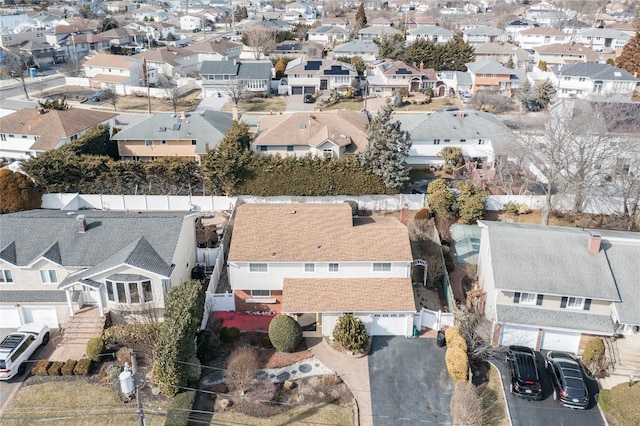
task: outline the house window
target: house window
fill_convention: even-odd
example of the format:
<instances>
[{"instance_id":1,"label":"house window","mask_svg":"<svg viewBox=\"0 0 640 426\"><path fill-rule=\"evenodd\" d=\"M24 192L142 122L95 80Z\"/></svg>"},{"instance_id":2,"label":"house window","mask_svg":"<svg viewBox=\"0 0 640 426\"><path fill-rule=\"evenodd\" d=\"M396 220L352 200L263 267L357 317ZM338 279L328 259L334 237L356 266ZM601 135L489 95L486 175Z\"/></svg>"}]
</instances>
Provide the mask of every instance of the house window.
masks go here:
<instances>
[{"instance_id":1,"label":"house window","mask_svg":"<svg viewBox=\"0 0 640 426\"><path fill-rule=\"evenodd\" d=\"M148 147L153 147L153 142L154 141L146 139L148 140L145 140L145 146Z\"/></svg>"},{"instance_id":2,"label":"house window","mask_svg":"<svg viewBox=\"0 0 640 426\"><path fill-rule=\"evenodd\" d=\"M139 304L153 301L153 292L150 280L140 281L114 282L106 279L106 288L108 301L126 304Z\"/></svg>"},{"instance_id":3,"label":"house window","mask_svg":"<svg viewBox=\"0 0 640 426\"><path fill-rule=\"evenodd\" d=\"M304 272L308 273L312 273L315 272L315 264L313 263L305 263L304 266Z\"/></svg>"},{"instance_id":4,"label":"house window","mask_svg":"<svg viewBox=\"0 0 640 426\"><path fill-rule=\"evenodd\" d=\"M460 143L465 143L466 141L466 139L460 139Z\"/></svg>"},{"instance_id":5,"label":"house window","mask_svg":"<svg viewBox=\"0 0 640 426\"><path fill-rule=\"evenodd\" d=\"M391 263L387 262L383 262L385 263L373 263L373 271L376 272L390 272L391 270Z\"/></svg>"},{"instance_id":6,"label":"house window","mask_svg":"<svg viewBox=\"0 0 640 426\"><path fill-rule=\"evenodd\" d=\"M434 145L439 145L440 143L440 139L434 139Z\"/></svg>"},{"instance_id":7,"label":"house window","mask_svg":"<svg viewBox=\"0 0 640 426\"><path fill-rule=\"evenodd\" d=\"M326 158L333 158L333 150L331 149L323 149L323 156Z\"/></svg>"},{"instance_id":8,"label":"house window","mask_svg":"<svg viewBox=\"0 0 640 426\"><path fill-rule=\"evenodd\" d=\"M532 293L520 293L519 302L517 303L524 304L535 304L536 300L536 294Z\"/></svg>"},{"instance_id":9,"label":"house window","mask_svg":"<svg viewBox=\"0 0 640 426\"><path fill-rule=\"evenodd\" d=\"M251 290L251 296L254 297L268 297L271 295L270 290Z\"/></svg>"},{"instance_id":10,"label":"house window","mask_svg":"<svg viewBox=\"0 0 640 426\"><path fill-rule=\"evenodd\" d=\"M482 145L483 143L483 139L479 139L478 142L478 144Z\"/></svg>"},{"instance_id":11,"label":"house window","mask_svg":"<svg viewBox=\"0 0 640 426\"><path fill-rule=\"evenodd\" d=\"M7 134L0 134L0 139L1 141L5 141L7 140L6 135Z\"/></svg>"},{"instance_id":12,"label":"house window","mask_svg":"<svg viewBox=\"0 0 640 426\"><path fill-rule=\"evenodd\" d=\"M14 283L11 270L6 269L2 269L1 271L0 269L0 283Z\"/></svg>"},{"instance_id":13,"label":"house window","mask_svg":"<svg viewBox=\"0 0 640 426\"><path fill-rule=\"evenodd\" d=\"M564 79L566 81L570 81L571 79L571 77L569 76L565 76Z\"/></svg>"},{"instance_id":14,"label":"house window","mask_svg":"<svg viewBox=\"0 0 640 426\"><path fill-rule=\"evenodd\" d=\"M444 143L449 143L450 141L450 139L444 139Z\"/></svg>"},{"instance_id":15,"label":"house window","mask_svg":"<svg viewBox=\"0 0 640 426\"><path fill-rule=\"evenodd\" d=\"M566 308L571 309L583 309L584 305L584 298L574 297L568 297Z\"/></svg>"},{"instance_id":16,"label":"house window","mask_svg":"<svg viewBox=\"0 0 640 426\"><path fill-rule=\"evenodd\" d=\"M197 141L195 140L191 140L191 145L196 145L197 143Z\"/></svg>"},{"instance_id":17,"label":"house window","mask_svg":"<svg viewBox=\"0 0 640 426\"><path fill-rule=\"evenodd\" d=\"M288 145L286 149L287 149L287 152L292 152L294 151L294 147L292 145Z\"/></svg>"},{"instance_id":18,"label":"house window","mask_svg":"<svg viewBox=\"0 0 640 426\"><path fill-rule=\"evenodd\" d=\"M260 151L263 152L267 152L267 148L269 147L266 146L260 146Z\"/></svg>"},{"instance_id":19,"label":"house window","mask_svg":"<svg viewBox=\"0 0 640 426\"><path fill-rule=\"evenodd\" d=\"M114 302L115 300L114 290L113 287L113 283L109 281L106 282L108 300Z\"/></svg>"},{"instance_id":20,"label":"house window","mask_svg":"<svg viewBox=\"0 0 640 426\"><path fill-rule=\"evenodd\" d=\"M585 82L586 80L586 78L585 77L581 77L577 80L579 80L579 82Z\"/></svg>"},{"instance_id":21,"label":"house window","mask_svg":"<svg viewBox=\"0 0 640 426\"><path fill-rule=\"evenodd\" d=\"M42 269L44 270L40 270L41 283L45 284L53 284L58 283L56 270L52 270Z\"/></svg>"},{"instance_id":22,"label":"house window","mask_svg":"<svg viewBox=\"0 0 640 426\"><path fill-rule=\"evenodd\" d=\"M167 143L167 141L166 140L162 140L161 143L162 145L166 145Z\"/></svg>"},{"instance_id":23,"label":"house window","mask_svg":"<svg viewBox=\"0 0 640 426\"><path fill-rule=\"evenodd\" d=\"M329 263L328 267L328 271L331 272L339 272L339 264L337 263Z\"/></svg>"},{"instance_id":24,"label":"house window","mask_svg":"<svg viewBox=\"0 0 640 426\"><path fill-rule=\"evenodd\" d=\"M249 271L252 272L268 272L268 265L265 263L250 263L249 266Z\"/></svg>"}]
</instances>

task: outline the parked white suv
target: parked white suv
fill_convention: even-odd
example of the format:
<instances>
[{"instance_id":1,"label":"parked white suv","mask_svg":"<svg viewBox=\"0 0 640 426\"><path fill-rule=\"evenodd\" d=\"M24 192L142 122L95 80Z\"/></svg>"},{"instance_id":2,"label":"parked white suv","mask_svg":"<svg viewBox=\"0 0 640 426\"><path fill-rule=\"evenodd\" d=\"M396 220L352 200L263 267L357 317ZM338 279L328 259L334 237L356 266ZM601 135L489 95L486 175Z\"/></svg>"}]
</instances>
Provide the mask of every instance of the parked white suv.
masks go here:
<instances>
[{"instance_id":1,"label":"parked white suv","mask_svg":"<svg viewBox=\"0 0 640 426\"><path fill-rule=\"evenodd\" d=\"M35 351L39 347L47 344L50 336L49 329L46 325L39 323L27 323L21 327L15 332L10 334L0 342L0 380L8 380L17 375L20 376L24 373L26 367L25 363Z\"/></svg>"}]
</instances>

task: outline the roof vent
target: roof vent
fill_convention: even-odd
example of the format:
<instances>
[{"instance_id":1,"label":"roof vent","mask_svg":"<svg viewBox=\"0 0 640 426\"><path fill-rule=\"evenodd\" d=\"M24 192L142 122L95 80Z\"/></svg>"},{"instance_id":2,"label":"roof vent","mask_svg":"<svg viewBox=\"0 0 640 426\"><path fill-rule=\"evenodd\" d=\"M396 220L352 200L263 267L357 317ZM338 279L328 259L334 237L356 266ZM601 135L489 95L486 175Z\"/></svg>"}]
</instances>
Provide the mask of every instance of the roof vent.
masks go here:
<instances>
[{"instance_id":1,"label":"roof vent","mask_svg":"<svg viewBox=\"0 0 640 426\"><path fill-rule=\"evenodd\" d=\"M321 245L317 245L316 248L318 250L320 250L322 246Z\"/></svg>"},{"instance_id":2,"label":"roof vent","mask_svg":"<svg viewBox=\"0 0 640 426\"><path fill-rule=\"evenodd\" d=\"M74 216L76 213L72 211L65 213L69 216Z\"/></svg>"},{"instance_id":3,"label":"roof vent","mask_svg":"<svg viewBox=\"0 0 640 426\"><path fill-rule=\"evenodd\" d=\"M294 209L290 211L290 214L296 214L297 213L295 209Z\"/></svg>"},{"instance_id":4,"label":"roof vent","mask_svg":"<svg viewBox=\"0 0 640 426\"><path fill-rule=\"evenodd\" d=\"M305 129L306 127L306 125L304 124L299 124L299 129Z\"/></svg>"}]
</instances>

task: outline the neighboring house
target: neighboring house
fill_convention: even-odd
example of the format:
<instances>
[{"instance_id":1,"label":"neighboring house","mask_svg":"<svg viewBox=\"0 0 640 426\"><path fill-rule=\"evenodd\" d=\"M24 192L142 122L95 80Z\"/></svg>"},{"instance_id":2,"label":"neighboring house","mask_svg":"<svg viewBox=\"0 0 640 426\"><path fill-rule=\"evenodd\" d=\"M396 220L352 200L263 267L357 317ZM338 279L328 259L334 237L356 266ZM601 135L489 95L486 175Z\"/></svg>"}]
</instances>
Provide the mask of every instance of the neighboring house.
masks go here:
<instances>
[{"instance_id":1,"label":"neighboring house","mask_svg":"<svg viewBox=\"0 0 640 426\"><path fill-rule=\"evenodd\" d=\"M486 60L498 62L502 65L506 66L510 58L516 68L527 69L530 65L530 55L527 51L509 43L487 43L474 46L475 54L475 60L478 61Z\"/></svg>"},{"instance_id":2,"label":"neighboring house","mask_svg":"<svg viewBox=\"0 0 640 426\"><path fill-rule=\"evenodd\" d=\"M521 31L535 27L539 27L539 24L532 21L525 20L521 19L517 19L506 24L505 25L505 30L509 36L511 40L516 40L517 34Z\"/></svg>"},{"instance_id":3,"label":"neighboring house","mask_svg":"<svg viewBox=\"0 0 640 426\"><path fill-rule=\"evenodd\" d=\"M321 23L322 26L334 26L342 28L346 30L349 30L351 26L348 20L344 18L324 17L326 18L322 18Z\"/></svg>"},{"instance_id":4,"label":"neighboring house","mask_svg":"<svg viewBox=\"0 0 640 426\"><path fill-rule=\"evenodd\" d=\"M395 117L400 121L402 129L411 132L412 144L407 160L407 164L417 166L440 165L444 164L444 160L438 154L444 147L457 147L461 149L463 157L467 162L476 162L478 167L493 169L497 157L506 157L512 152L515 141L515 136L503 123L490 113L472 110L449 112L443 111L426 114L399 114Z\"/></svg>"},{"instance_id":5,"label":"neighboring house","mask_svg":"<svg viewBox=\"0 0 640 426\"><path fill-rule=\"evenodd\" d=\"M186 31L201 30L203 26L202 23L203 20L202 17L193 15L184 15L179 18L179 24L181 30Z\"/></svg>"},{"instance_id":6,"label":"neighboring house","mask_svg":"<svg viewBox=\"0 0 640 426\"><path fill-rule=\"evenodd\" d=\"M486 292L485 315L493 324L493 344L506 345L517 344L531 347L537 350L557 350L577 353L592 336L610 336L620 333L627 333L640 324L640 311L638 305L640 266L637 260L640 249L640 237L637 233L484 221L479 221L482 232L478 265L478 280L480 288Z\"/></svg>"},{"instance_id":7,"label":"neighboring house","mask_svg":"<svg viewBox=\"0 0 640 426\"><path fill-rule=\"evenodd\" d=\"M324 90L345 90L350 87L353 80L358 75L354 66L352 65L333 60L323 59L297 58L287 64L285 75L287 76L290 95L301 94L312 94Z\"/></svg>"},{"instance_id":8,"label":"neighboring house","mask_svg":"<svg viewBox=\"0 0 640 426\"><path fill-rule=\"evenodd\" d=\"M442 88L446 86L449 90L456 93L460 91L472 92L473 82L471 76L468 72L456 71L441 71L439 75L440 79L444 84L441 86L439 86L440 91L437 96L443 96L446 94Z\"/></svg>"},{"instance_id":9,"label":"neighboring house","mask_svg":"<svg viewBox=\"0 0 640 426\"><path fill-rule=\"evenodd\" d=\"M581 43L598 52L617 50L622 49L624 46L631 38L628 34L618 30L603 28L589 28L578 32L576 39L576 41Z\"/></svg>"},{"instance_id":10,"label":"neighboring house","mask_svg":"<svg viewBox=\"0 0 640 426\"><path fill-rule=\"evenodd\" d=\"M578 63L574 64L555 67L550 68L552 72L550 79L557 89L557 97L569 97L574 96L583 98L595 95L606 95L619 94L627 97L631 97L638 86L639 80L625 70L607 64L595 63Z\"/></svg>"},{"instance_id":11,"label":"neighboring house","mask_svg":"<svg viewBox=\"0 0 640 426\"><path fill-rule=\"evenodd\" d=\"M348 41L350 37L350 32L342 27L336 26L325 26L312 30L308 31L308 40L311 41L326 44L340 43Z\"/></svg>"},{"instance_id":12,"label":"neighboring house","mask_svg":"<svg viewBox=\"0 0 640 426\"><path fill-rule=\"evenodd\" d=\"M355 56L361 57L366 62L372 62L376 60L378 55L378 47L373 41L363 41L357 39L334 47L333 51L334 57L343 56L351 58Z\"/></svg>"},{"instance_id":13,"label":"neighboring house","mask_svg":"<svg viewBox=\"0 0 640 426\"><path fill-rule=\"evenodd\" d=\"M100 33L100 35L108 39L113 46L128 47L143 47L146 42L146 34L138 30L122 27L120 28L116 28Z\"/></svg>"},{"instance_id":14,"label":"neighboring house","mask_svg":"<svg viewBox=\"0 0 640 426\"><path fill-rule=\"evenodd\" d=\"M523 84L526 79L526 72L522 69L511 69L504 66L497 62L487 60L483 60L465 64L472 79L472 92L475 93L479 90L483 90L503 92L518 88Z\"/></svg>"},{"instance_id":15,"label":"neighboring house","mask_svg":"<svg viewBox=\"0 0 640 426\"><path fill-rule=\"evenodd\" d=\"M81 51L79 52L75 39L81 35L89 35L93 34L92 30L84 26L76 25L59 25L55 27L51 33L47 32L45 37L46 37L47 42L53 46L55 50L55 63L63 63L69 60L75 60L80 59L83 51L89 52L88 46L81 45L84 43L82 36L79 40Z\"/></svg>"},{"instance_id":16,"label":"neighboring house","mask_svg":"<svg viewBox=\"0 0 640 426\"><path fill-rule=\"evenodd\" d=\"M150 50L134 55L133 57L140 60L146 60L148 67L157 69L160 74L163 74L170 78L186 75L190 73L196 73L199 62L199 55L189 48L177 48L169 46Z\"/></svg>"},{"instance_id":17,"label":"neighboring house","mask_svg":"<svg viewBox=\"0 0 640 426\"><path fill-rule=\"evenodd\" d=\"M205 155L207 146L213 148L220 142L233 123L232 114L208 110L204 110L200 112L184 113L157 113L142 120L128 125L112 136L111 140L117 143L119 154L122 160L145 161L150 161L160 157L176 157L192 158L199 163L202 155Z\"/></svg>"},{"instance_id":18,"label":"neighboring house","mask_svg":"<svg viewBox=\"0 0 640 426\"><path fill-rule=\"evenodd\" d=\"M19 51L32 57L35 65L39 67L49 65L55 62L55 49L49 43L43 42L36 42L30 41L21 45L18 49Z\"/></svg>"},{"instance_id":19,"label":"neighboring house","mask_svg":"<svg viewBox=\"0 0 640 426\"><path fill-rule=\"evenodd\" d=\"M112 129L115 124L116 114L88 109L81 112L75 109L61 110L45 110L33 108L19 110L0 118L0 156L10 161L26 160L32 156L37 157L39 153L57 148L80 137L93 127L99 124L107 124Z\"/></svg>"},{"instance_id":20,"label":"neighboring house","mask_svg":"<svg viewBox=\"0 0 640 426\"><path fill-rule=\"evenodd\" d=\"M430 26L419 27L419 28L410 30L407 36L407 43L410 43L418 39L428 39L435 43L445 43L454 38L454 32L445 28L438 26L434 26L428 25Z\"/></svg>"},{"instance_id":21,"label":"neighboring house","mask_svg":"<svg viewBox=\"0 0 640 426\"><path fill-rule=\"evenodd\" d=\"M78 34L71 38L68 38L60 42L60 46L66 46L67 51L70 52L69 57L74 58L72 57L80 58L84 57L92 53L96 53L110 49L111 44L109 39L106 38L99 34Z\"/></svg>"},{"instance_id":22,"label":"neighboring house","mask_svg":"<svg viewBox=\"0 0 640 426\"><path fill-rule=\"evenodd\" d=\"M549 66L570 64L584 62L599 62L600 56L597 52L580 44L552 44L534 48L534 61L536 65L543 61Z\"/></svg>"},{"instance_id":23,"label":"neighboring house","mask_svg":"<svg viewBox=\"0 0 640 426\"><path fill-rule=\"evenodd\" d=\"M144 79L144 72L142 60L129 56L113 55L105 53L100 53L88 59L83 65L86 77L89 78L91 86L97 88L122 86L126 92L127 86L141 86Z\"/></svg>"},{"instance_id":24,"label":"neighboring house","mask_svg":"<svg viewBox=\"0 0 640 426\"><path fill-rule=\"evenodd\" d=\"M45 30L33 30L31 31L27 31L20 33L16 33L0 34L0 47L6 48L22 44L28 42L51 43L47 40Z\"/></svg>"},{"instance_id":25,"label":"neighboring house","mask_svg":"<svg viewBox=\"0 0 640 426\"><path fill-rule=\"evenodd\" d=\"M415 305L410 275L413 260L406 226L392 217L352 217L351 207L347 203L325 204L245 204L236 208L233 233L227 261L231 288L235 295L237 311L279 312L308 315L316 327L316 332L323 336L330 336L338 318L345 313L352 313L363 321L370 335L412 335Z\"/></svg>"},{"instance_id":26,"label":"neighboring house","mask_svg":"<svg viewBox=\"0 0 640 426\"><path fill-rule=\"evenodd\" d=\"M274 55L287 56L292 58L305 57L321 59L324 54L323 46L315 42L307 41L308 42L288 41L284 41L284 42L277 44L273 50L268 55Z\"/></svg>"},{"instance_id":27,"label":"neighboring house","mask_svg":"<svg viewBox=\"0 0 640 426\"><path fill-rule=\"evenodd\" d=\"M123 1L112 1L106 3L107 11L114 13L125 13L132 10L135 10L138 6L136 3Z\"/></svg>"},{"instance_id":28,"label":"neighboring house","mask_svg":"<svg viewBox=\"0 0 640 426\"><path fill-rule=\"evenodd\" d=\"M162 22L167 20L171 17L168 11L158 6L147 6L137 9L131 13L132 18L137 21L141 22L145 21L150 23L153 22Z\"/></svg>"},{"instance_id":29,"label":"neighboring house","mask_svg":"<svg viewBox=\"0 0 640 426\"><path fill-rule=\"evenodd\" d=\"M463 32L463 40L469 44L474 46L486 43L495 43L508 41L508 34L503 30L493 27L480 25L482 26L468 27Z\"/></svg>"},{"instance_id":30,"label":"neighboring house","mask_svg":"<svg viewBox=\"0 0 640 426\"><path fill-rule=\"evenodd\" d=\"M114 322L123 322L130 316L135 321L163 318L166 294L173 287L189 279L196 262L196 248L194 219L198 214L186 212L118 212L82 210L78 213L67 211L33 210L3 215L0 237L0 315L4 328L15 328L27 322L43 322L53 328L64 327L68 320L85 305L97 306L101 315L108 309Z\"/></svg>"},{"instance_id":31,"label":"neighboring house","mask_svg":"<svg viewBox=\"0 0 640 426\"><path fill-rule=\"evenodd\" d=\"M366 126L370 123L365 112L345 111L314 112L310 113L296 113L266 116L260 121L257 134L251 144L251 150L267 154L274 154L302 156L308 154L333 158L340 158L362 152L367 144Z\"/></svg>"},{"instance_id":32,"label":"neighboring house","mask_svg":"<svg viewBox=\"0 0 640 426\"><path fill-rule=\"evenodd\" d=\"M403 33L399 30L390 26L370 26L372 27L367 27L360 30L358 32L359 39L364 41L369 40L379 39L384 35L388 36L392 36L397 34L401 34Z\"/></svg>"},{"instance_id":33,"label":"neighboring house","mask_svg":"<svg viewBox=\"0 0 640 426\"><path fill-rule=\"evenodd\" d=\"M145 34L145 37L147 41L165 39L171 34L176 34L176 27L168 22L161 22L152 21L148 22L137 22L129 24L124 28L130 28L138 31Z\"/></svg>"},{"instance_id":34,"label":"neighboring house","mask_svg":"<svg viewBox=\"0 0 640 426\"><path fill-rule=\"evenodd\" d=\"M387 60L374 65L372 72L367 78L369 89L372 93L383 93L389 95L393 95L397 90L405 89L409 92L423 92L427 88L435 89L435 86L438 80L435 70L431 69L424 69L422 65L418 68L409 65L402 61L391 60Z\"/></svg>"},{"instance_id":35,"label":"neighboring house","mask_svg":"<svg viewBox=\"0 0 640 426\"><path fill-rule=\"evenodd\" d=\"M228 40L223 39L221 40L207 40L194 43L188 47L189 50L198 54L198 62L213 61L231 61L239 59L242 49L242 44L233 42Z\"/></svg>"},{"instance_id":36,"label":"neighboring house","mask_svg":"<svg viewBox=\"0 0 640 426\"><path fill-rule=\"evenodd\" d=\"M558 29L549 27L536 27L520 31L516 36L515 40L519 45L520 48L528 50L541 46L551 44L563 44L569 42L569 35Z\"/></svg>"},{"instance_id":37,"label":"neighboring house","mask_svg":"<svg viewBox=\"0 0 640 426\"><path fill-rule=\"evenodd\" d=\"M202 78L202 86L205 97L214 95L228 91L233 87L241 86L243 91L254 93L260 93L268 95L270 92L270 84L272 76L272 65L271 61L244 61L228 60L226 61L207 61L203 62L199 72Z\"/></svg>"},{"instance_id":38,"label":"neighboring house","mask_svg":"<svg viewBox=\"0 0 640 426\"><path fill-rule=\"evenodd\" d=\"M264 21L256 21L252 26L259 25L257 26L262 26L278 31L292 31L296 28L288 22L278 19L268 19ZM251 29L251 26L246 27Z\"/></svg>"}]
</instances>

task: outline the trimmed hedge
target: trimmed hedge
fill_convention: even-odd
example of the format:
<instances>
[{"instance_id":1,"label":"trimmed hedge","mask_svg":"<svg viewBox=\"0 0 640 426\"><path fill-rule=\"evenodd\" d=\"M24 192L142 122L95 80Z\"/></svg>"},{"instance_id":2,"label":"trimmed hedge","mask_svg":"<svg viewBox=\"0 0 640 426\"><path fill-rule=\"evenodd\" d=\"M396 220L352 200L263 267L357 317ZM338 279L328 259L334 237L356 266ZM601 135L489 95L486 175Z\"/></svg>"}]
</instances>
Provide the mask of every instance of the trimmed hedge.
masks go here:
<instances>
[{"instance_id":1,"label":"trimmed hedge","mask_svg":"<svg viewBox=\"0 0 640 426\"><path fill-rule=\"evenodd\" d=\"M197 356L202 363L207 363L217 358L220 354L222 345L220 340L216 334L209 330L203 330L198 333L197 338Z\"/></svg>"},{"instance_id":2,"label":"trimmed hedge","mask_svg":"<svg viewBox=\"0 0 640 426\"><path fill-rule=\"evenodd\" d=\"M64 364L63 362L52 362L48 369L47 370L49 376L59 376L61 372L61 370Z\"/></svg>"},{"instance_id":3,"label":"trimmed hedge","mask_svg":"<svg viewBox=\"0 0 640 426\"><path fill-rule=\"evenodd\" d=\"M167 417L164 424L166 426L188 426L189 422L190 412L193 407L196 397L196 391L188 391L176 395L167 413Z\"/></svg>"},{"instance_id":4,"label":"trimmed hedge","mask_svg":"<svg viewBox=\"0 0 640 426\"><path fill-rule=\"evenodd\" d=\"M31 371L33 375L40 376L47 376L48 374L48 368L50 367L51 363L50 361L46 360L39 360L32 369Z\"/></svg>"},{"instance_id":5,"label":"trimmed hedge","mask_svg":"<svg viewBox=\"0 0 640 426\"><path fill-rule=\"evenodd\" d=\"M88 375L89 372L91 367L92 361L92 360L88 358L84 358L79 360L78 360L75 366L73 371L74 375L79 376L83 376Z\"/></svg>"},{"instance_id":6,"label":"trimmed hedge","mask_svg":"<svg viewBox=\"0 0 640 426\"><path fill-rule=\"evenodd\" d=\"M464 338L460 335L454 335L450 342L447 345L448 348L457 348L466 353L467 351L467 344Z\"/></svg>"},{"instance_id":7,"label":"trimmed hedge","mask_svg":"<svg viewBox=\"0 0 640 426\"><path fill-rule=\"evenodd\" d=\"M279 351L289 353L295 352L303 339L303 330L299 323L291 317L286 315L279 315L272 319L269 325L269 338L273 346Z\"/></svg>"},{"instance_id":8,"label":"trimmed hedge","mask_svg":"<svg viewBox=\"0 0 640 426\"><path fill-rule=\"evenodd\" d=\"M63 376L70 376L74 374L74 369L78 361L70 359L66 361L66 363L61 367L61 372Z\"/></svg>"},{"instance_id":9,"label":"trimmed hedge","mask_svg":"<svg viewBox=\"0 0 640 426\"><path fill-rule=\"evenodd\" d=\"M456 347L448 348L445 355L445 362L449 375L454 382L460 382L467 381L468 375L468 357L466 352Z\"/></svg>"},{"instance_id":10,"label":"trimmed hedge","mask_svg":"<svg viewBox=\"0 0 640 426\"><path fill-rule=\"evenodd\" d=\"M449 327L445 329L445 338L447 346L449 346L452 340L457 336L461 336L460 332L459 327L455 326L451 327Z\"/></svg>"},{"instance_id":11,"label":"trimmed hedge","mask_svg":"<svg viewBox=\"0 0 640 426\"><path fill-rule=\"evenodd\" d=\"M106 349L105 341L101 337L96 337L91 339L87 342L86 349L86 353L89 359L96 362L100 362L100 355L104 353Z\"/></svg>"}]
</instances>

